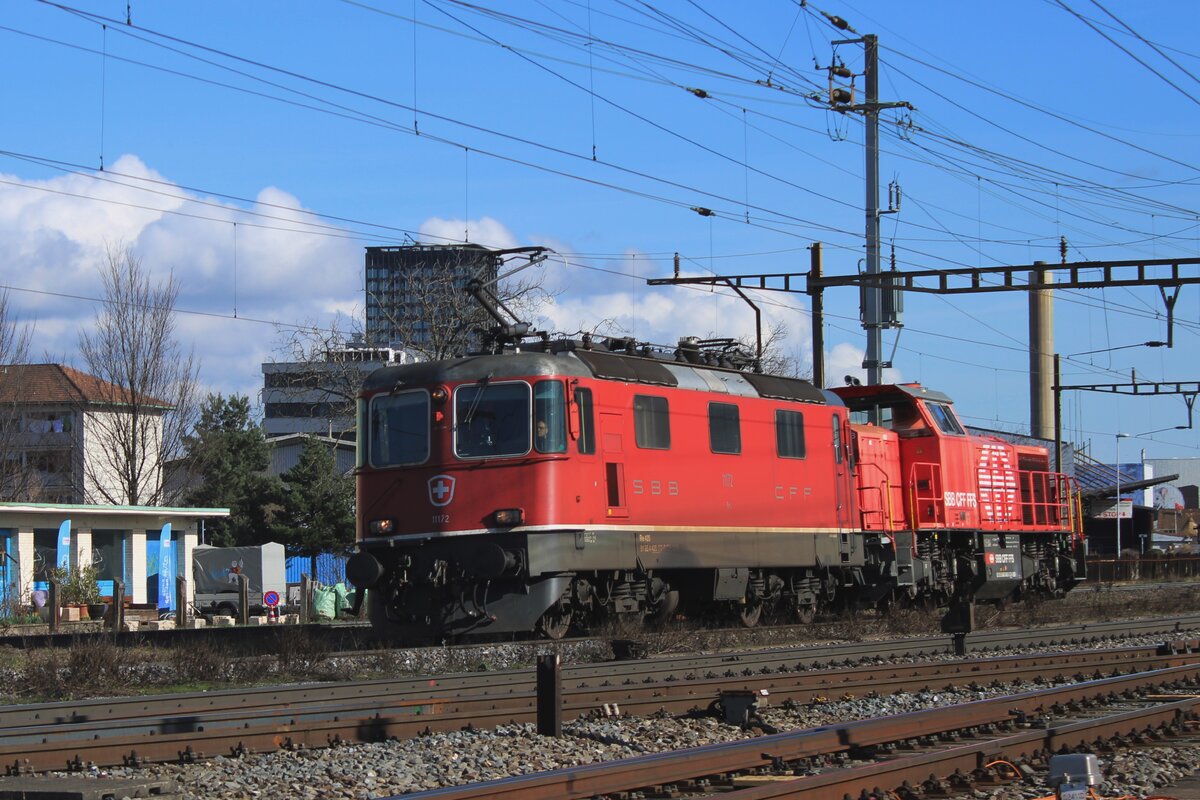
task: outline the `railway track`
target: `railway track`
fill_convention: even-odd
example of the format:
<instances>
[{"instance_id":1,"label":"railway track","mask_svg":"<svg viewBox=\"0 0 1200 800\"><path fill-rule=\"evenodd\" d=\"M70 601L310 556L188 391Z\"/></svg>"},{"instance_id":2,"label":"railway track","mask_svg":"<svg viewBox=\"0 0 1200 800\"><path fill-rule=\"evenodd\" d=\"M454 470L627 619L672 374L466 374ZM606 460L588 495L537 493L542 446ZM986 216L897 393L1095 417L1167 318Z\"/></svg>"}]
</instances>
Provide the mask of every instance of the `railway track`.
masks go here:
<instances>
[{"instance_id":1,"label":"railway track","mask_svg":"<svg viewBox=\"0 0 1200 800\"><path fill-rule=\"evenodd\" d=\"M322 746L337 742L408 738L422 733L534 720L537 699L528 670L363 683L286 686L263 689L8 707L0 710L0 762L9 772L137 763L143 761L189 761L208 755ZM564 669L564 718L571 719L613 705L630 714L681 713L710 706L722 690L767 690L774 702L807 703L825 697L860 696L871 693L1051 678L1074 679L1094 674L1137 671L1188 662L1198 645L1184 641L1173 648L1129 647L1107 650L903 664L892 663L901 651L909 658L940 649L920 640L827 648L819 655L805 648L577 666ZM1101 634L1093 626L1005 635L975 644L992 650L1004 643L1044 644L1114 636L1118 628L1106 624ZM1138 630L1172 631L1183 624L1180 618L1139 623ZM812 666L823 657L842 665L821 670Z\"/></svg>"},{"instance_id":2,"label":"railway track","mask_svg":"<svg viewBox=\"0 0 1200 800\"><path fill-rule=\"evenodd\" d=\"M1065 748L1189 738L1195 733L1200 715L1200 662L889 717L858 721L649 756L429 791L409 796L426 800L474 800L478 798L565 799L638 795L644 798L705 796L718 793L726 800L761 800L802 797L806 800L836 800L885 791L899 791L901 795L968 793L980 783L1002 783L1020 777L1020 772L1002 769L1000 764L1036 764ZM821 768L837 755L852 762L824 772Z\"/></svg>"}]
</instances>

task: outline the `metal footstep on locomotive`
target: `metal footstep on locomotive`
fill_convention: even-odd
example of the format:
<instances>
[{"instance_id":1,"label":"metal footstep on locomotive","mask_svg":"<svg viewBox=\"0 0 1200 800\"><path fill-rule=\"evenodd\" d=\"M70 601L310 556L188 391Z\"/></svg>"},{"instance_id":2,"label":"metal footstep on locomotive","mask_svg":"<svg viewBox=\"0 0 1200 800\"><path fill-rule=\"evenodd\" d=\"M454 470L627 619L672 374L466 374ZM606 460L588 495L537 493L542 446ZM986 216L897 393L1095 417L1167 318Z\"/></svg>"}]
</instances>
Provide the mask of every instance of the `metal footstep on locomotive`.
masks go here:
<instances>
[{"instance_id":1,"label":"metal footstep on locomotive","mask_svg":"<svg viewBox=\"0 0 1200 800\"><path fill-rule=\"evenodd\" d=\"M358 550L348 565L348 578L368 591L371 623L383 637L410 642L535 631L556 639L573 630L612 630L618 639L677 616L730 619L750 627L765 619L808 622L825 609L903 604L949 605L948 630L969 630L973 602L1002 603L1030 594L1061 595L1084 578L1084 548L1077 494L1069 477L1053 470L1047 449L967 433L947 396L914 383L821 389L806 381L760 373L757 359L729 340L685 340L666 350L624 339L553 340L510 320L493 332L485 353L464 358L384 367L368 377L359 401ZM493 303L489 309L498 322L507 319ZM473 290L488 304L485 286Z\"/></svg>"}]
</instances>

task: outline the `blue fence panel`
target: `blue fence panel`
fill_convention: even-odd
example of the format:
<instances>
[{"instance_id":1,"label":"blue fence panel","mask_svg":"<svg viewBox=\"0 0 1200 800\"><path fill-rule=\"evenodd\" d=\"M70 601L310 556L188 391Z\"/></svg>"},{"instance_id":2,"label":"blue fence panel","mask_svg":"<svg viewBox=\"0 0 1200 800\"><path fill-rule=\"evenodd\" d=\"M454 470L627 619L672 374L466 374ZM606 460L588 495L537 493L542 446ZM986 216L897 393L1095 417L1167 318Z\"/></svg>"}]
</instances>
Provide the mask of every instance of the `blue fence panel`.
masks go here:
<instances>
[{"instance_id":1,"label":"blue fence panel","mask_svg":"<svg viewBox=\"0 0 1200 800\"><path fill-rule=\"evenodd\" d=\"M312 559L308 556L289 556L286 560L286 567L287 583L292 584L299 583L302 575L308 574L321 584L330 585L346 581L345 567L347 559L345 555L330 553L321 553L316 558L316 576L311 575Z\"/></svg>"}]
</instances>

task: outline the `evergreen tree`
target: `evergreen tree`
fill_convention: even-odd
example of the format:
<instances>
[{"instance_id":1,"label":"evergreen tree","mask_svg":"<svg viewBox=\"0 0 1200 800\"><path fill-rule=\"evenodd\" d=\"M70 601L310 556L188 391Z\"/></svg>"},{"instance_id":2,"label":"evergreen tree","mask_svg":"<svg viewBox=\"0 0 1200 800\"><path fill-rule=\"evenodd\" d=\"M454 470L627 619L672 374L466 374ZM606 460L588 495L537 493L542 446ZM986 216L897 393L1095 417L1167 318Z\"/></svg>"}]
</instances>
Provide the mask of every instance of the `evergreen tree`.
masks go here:
<instances>
[{"instance_id":1,"label":"evergreen tree","mask_svg":"<svg viewBox=\"0 0 1200 800\"><path fill-rule=\"evenodd\" d=\"M339 552L347 550L354 542L355 531L353 479L339 473L331 445L311 437L306 442L298 463L282 476L284 487L284 510L280 521L287 530L287 541L290 551L312 556L322 552Z\"/></svg>"},{"instance_id":2,"label":"evergreen tree","mask_svg":"<svg viewBox=\"0 0 1200 800\"><path fill-rule=\"evenodd\" d=\"M278 525L281 506L282 487L278 478L266 472L270 462L270 450L261 429L252 419L249 397L238 395L226 398L218 394L208 396L202 404L199 420L185 444L191 470L201 478L201 484L187 494L187 503L200 507L229 507L230 519L209 522L206 526L207 542L218 546L255 545L279 539L282 532Z\"/></svg>"}]
</instances>

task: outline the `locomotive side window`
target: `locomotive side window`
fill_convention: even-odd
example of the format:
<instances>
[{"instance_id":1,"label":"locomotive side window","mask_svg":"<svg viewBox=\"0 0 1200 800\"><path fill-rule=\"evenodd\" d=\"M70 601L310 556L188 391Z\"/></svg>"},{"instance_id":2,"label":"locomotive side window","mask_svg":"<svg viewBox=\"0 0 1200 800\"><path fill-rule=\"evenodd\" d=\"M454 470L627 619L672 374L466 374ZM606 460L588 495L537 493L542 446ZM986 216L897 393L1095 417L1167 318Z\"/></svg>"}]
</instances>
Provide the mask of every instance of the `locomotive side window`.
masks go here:
<instances>
[{"instance_id":1,"label":"locomotive side window","mask_svg":"<svg viewBox=\"0 0 1200 800\"><path fill-rule=\"evenodd\" d=\"M645 449L670 449L670 435L668 401L665 397L634 395L634 410L635 440L637 447Z\"/></svg>"},{"instance_id":2,"label":"locomotive side window","mask_svg":"<svg viewBox=\"0 0 1200 800\"><path fill-rule=\"evenodd\" d=\"M907 438L932 435L912 401L906 399L898 402L875 404L869 407L854 409L850 411L850 422L856 424L869 424L874 413L875 424L894 431L902 438Z\"/></svg>"},{"instance_id":3,"label":"locomotive side window","mask_svg":"<svg viewBox=\"0 0 1200 800\"><path fill-rule=\"evenodd\" d=\"M540 453L562 453L566 451L565 398L564 384L560 381L540 381L534 385L534 447Z\"/></svg>"},{"instance_id":4,"label":"locomotive side window","mask_svg":"<svg viewBox=\"0 0 1200 800\"><path fill-rule=\"evenodd\" d=\"M722 454L741 454L741 448L739 407L735 405L723 403L710 403L708 407L709 421L710 448L713 453Z\"/></svg>"},{"instance_id":5,"label":"locomotive side window","mask_svg":"<svg viewBox=\"0 0 1200 800\"><path fill-rule=\"evenodd\" d=\"M427 460L429 452L430 422L430 401L428 392L421 390L391 394L377 395L370 400L368 444L367 453L370 464L375 467L387 467L422 463Z\"/></svg>"},{"instance_id":6,"label":"locomotive side window","mask_svg":"<svg viewBox=\"0 0 1200 800\"><path fill-rule=\"evenodd\" d=\"M945 403L926 402L926 406L934 420L942 432L953 435L964 435L965 433L953 412Z\"/></svg>"},{"instance_id":7,"label":"locomotive side window","mask_svg":"<svg viewBox=\"0 0 1200 800\"><path fill-rule=\"evenodd\" d=\"M580 454L593 454L595 450L595 440L592 390L584 388L576 388L574 395L575 403L578 409L579 417L579 434L577 442L577 447Z\"/></svg>"},{"instance_id":8,"label":"locomotive side window","mask_svg":"<svg viewBox=\"0 0 1200 800\"><path fill-rule=\"evenodd\" d=\"M455 453L461 458L483 458L524 455L530 451L531 416L529 384L519 382L494 384L482 382L460 386L455 391Z\"/></svg>"},{"instance_id":9,"label":"locomotive side window","mask_svg":"<svg viewBox=\"0 0 1200 800\"><path fill-rule=\"evenodd\" d=\"M839 418L835 415L832 420L832 442L834 450L835 460L835 464L841 464L843 460L841 422Z\"/></svg>"},{"instance_id":10,"label":"locomotive side window","mask_svg":"<svg viewBox=\"0 0 1200 800\"><path fill-rule=\"evenodd\" d=\"M776 424L777 453L780 458L805 458L806 453L803 415L799 412L783 410L775 410Z\"/></svg>"}]
</instances>

